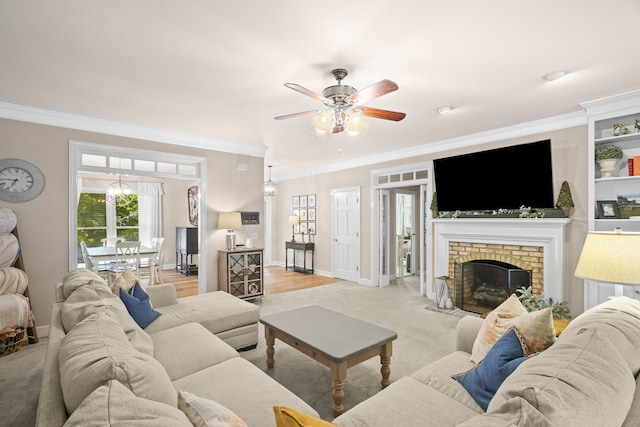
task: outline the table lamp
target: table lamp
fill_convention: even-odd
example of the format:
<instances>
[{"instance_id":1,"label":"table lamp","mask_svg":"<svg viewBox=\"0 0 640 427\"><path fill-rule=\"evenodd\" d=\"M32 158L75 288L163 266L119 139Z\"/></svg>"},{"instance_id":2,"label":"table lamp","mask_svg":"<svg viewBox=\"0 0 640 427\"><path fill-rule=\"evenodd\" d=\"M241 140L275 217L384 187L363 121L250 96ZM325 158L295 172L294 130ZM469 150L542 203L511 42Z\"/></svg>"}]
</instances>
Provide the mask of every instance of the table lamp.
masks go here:
<instances>
[{"instance_id":1,"label":"table lamp","mask_svg":"<svg viewBox=\"0 0 640 427\"><path fill-rule=\"evenodd\" d=\"M621 228L616 228L614 232L590 232L587 236L575 272L575 277L602 282L615 283L615 296L623 296L623 284L640 285L640 233L622 233Z\"/></svg>"},{"instance_id":2,"label":"table lamp","mask_svg":"<svg viewBox=\"0 0 640 427\"><path fill-rule=\"evenodd\" d=\"M299 224L299 217L295 215L289 216L289 218L288 222L292 225L292 238L291 242L295 242L295 225L298 224Z\"/></svg>"},{"instance_id":3,"label":"table lamp","mask_svg":"<svg viewBox=\"0 0 640 427\"><path fill-rule=\"evenodd\" d=\"M226 249L231 250L235 249L235 230L240 229L242 225L240 212L220 212L218 220L218 229L227 229L226 240Z\"/></svg>"}]
</instances>

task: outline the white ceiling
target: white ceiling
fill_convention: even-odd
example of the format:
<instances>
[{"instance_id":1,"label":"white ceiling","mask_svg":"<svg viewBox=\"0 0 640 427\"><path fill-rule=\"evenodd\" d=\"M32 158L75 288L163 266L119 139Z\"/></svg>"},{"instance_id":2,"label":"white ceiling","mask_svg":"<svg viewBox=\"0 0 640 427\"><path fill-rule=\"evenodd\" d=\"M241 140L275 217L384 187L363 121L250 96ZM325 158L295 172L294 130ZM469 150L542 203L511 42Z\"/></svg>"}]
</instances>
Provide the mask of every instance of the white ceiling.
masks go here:
<instances>
[{"instance_id":1,"label":"white ceiling","mask_svg":"<svg viewBox=\"0 0 640 427\"><path fill-rule=\"evenodd\" d=\"M580 111L580 103L640 89L640 3L636 0L556 0L344 1L311 2L288 0L273 1L155 0L0 0L0 102L84 116L152 129L210 146L228 145L230 151L246 146L254 152L265 146L265 167L271 163L276 180L367 157L429 144L471 134ZM279 121L272 117L319 108L322 103L283 86L285 82L297 83L315 92L335 83L329 71L342 66L350 71L344 83L361 89L385 78L395 81L401 89L369 102L366 106L405 112L408 116L401 123L371 118L364 137L348 141L341 133L323 141L310 133L310 116ZM565 79L549 83L540 77L557 69L571 72ZM439 115L436 108L447 105L455 107L451 114Z\"/></svg>"}]
</instances>

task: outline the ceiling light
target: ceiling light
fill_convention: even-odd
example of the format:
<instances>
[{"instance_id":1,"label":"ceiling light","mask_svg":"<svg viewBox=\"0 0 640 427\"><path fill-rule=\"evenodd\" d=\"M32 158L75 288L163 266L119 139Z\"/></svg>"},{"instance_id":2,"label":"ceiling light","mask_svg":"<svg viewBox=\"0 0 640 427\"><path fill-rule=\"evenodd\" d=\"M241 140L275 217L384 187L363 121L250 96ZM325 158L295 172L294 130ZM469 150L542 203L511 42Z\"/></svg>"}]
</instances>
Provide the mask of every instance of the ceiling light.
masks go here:
<instances>
[{"instance_id":1,"label":"ceiling light","mask_svg":"<svg viewBox=\"0 0 640 427\"><path fill-rule=\"evenodd\" d=\"M441 114L446 114L452 111L453 108L449 106L442 106L437 109L437 112Z\"/></svg>"},{"instance_id":2,"label":"ceiling light","mask_svg":"<svg viewBox=\"0 0 640 427\"><path fill-rule=\"evenodd\" d=\"M559 79L569 74L565 71L557 71L544 75L543 78L544 79L551 82L552 81Z\"/></svg>"},{"instance_id":3,"label":"ceiling light","mask_svg":"<svg viewBox=\"0 0 640 427\"><path fill-rule=\"evenodd\" d=\"M108 203L116 206L120 206L123 202L126 195L131 195L133 192L131 187L126 183L122 182L120 174L118 177L118 181L113 183L108 186L106 193Z\"/></svg>"},{"instance_id":4,"label":"ceiling light","mask_svg":"<svg viewBox=\"0 0 640 427\"><path fill-rule=\"evenodd\" d=\"M269 177L268 181L264 182L264 196L275 196L277 192L277 187L275 183L271 180L271 171L272 165L268 165L269 171Z\"/></svg>"},{"instance_id":5,"label":"ceiling light","mask_svg":"<svg viewBox=\"0 0 640 427\"><path fill-rule=\"evenodd\" d=\"M330 133L336 134L345 131L347 138L356 138L362 135L367 126L364 115L359 108L341 105L337 105L321 111L313 117L312 122L313 125L312 132L319 137L324 138Z\"/></svg>"}]
</instances>

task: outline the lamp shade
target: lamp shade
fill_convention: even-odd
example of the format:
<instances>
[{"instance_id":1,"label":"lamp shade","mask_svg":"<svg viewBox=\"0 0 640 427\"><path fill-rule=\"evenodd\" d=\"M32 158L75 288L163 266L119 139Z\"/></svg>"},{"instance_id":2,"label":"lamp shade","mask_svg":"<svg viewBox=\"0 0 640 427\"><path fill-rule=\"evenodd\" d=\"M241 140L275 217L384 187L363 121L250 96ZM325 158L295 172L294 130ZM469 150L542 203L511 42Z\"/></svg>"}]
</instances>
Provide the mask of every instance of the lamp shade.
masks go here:
<instances>
[{"instance_id":1,"label":"lamp shade","mask_svg":"<svg viewBox=\"0 0 640 427\"><path fill-rule=\"evenodd\" d=\"M288 222L290 223L288 224L294 225L299 223L299 217L295 215L291 216L289 216Z\"/></svg>"},{"instance_id":2,"label":"lamp shade","mask_svg":"<svg viewBox=\"0 0 640 427\"><path fill-rule=\"evenodd\" d=\"M625 233L617 230L613 232L590 232L587 236L574 274L580 278L603 282L618 284L640 285L640 233Z\"/></svg>"},{"instance_id":3,"label":"lamp shade","mask_svg":"<svg viewBox=\"0 0 640 427\"><path fill-rule=\"evenodd\" d=\"M239 212L220 212L218 220L218 229L236 230L242 228L241 213Z\"/></svg>"}]
</instances>

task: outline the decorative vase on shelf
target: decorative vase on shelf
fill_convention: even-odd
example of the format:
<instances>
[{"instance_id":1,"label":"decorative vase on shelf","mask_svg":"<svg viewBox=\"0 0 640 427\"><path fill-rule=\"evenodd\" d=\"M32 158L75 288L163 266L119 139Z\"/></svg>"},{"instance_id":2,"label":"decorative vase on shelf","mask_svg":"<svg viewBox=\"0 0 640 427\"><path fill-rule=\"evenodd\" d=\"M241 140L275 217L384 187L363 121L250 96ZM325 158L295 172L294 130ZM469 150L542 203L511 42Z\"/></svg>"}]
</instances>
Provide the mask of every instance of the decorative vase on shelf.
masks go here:
<instances>
[{"instance_id":1,"label":"decorative vase on shelf","mask_svg":"<svg viewBox=\"0 0 640 427\"><path fill-rule=\"evenodd\" d=\"M603 178L613 177L615 172L617 163L618 163L619 159L601 159L603 160L598 160L600 167L601 173Z\"/></svg>"}]
</instances>

